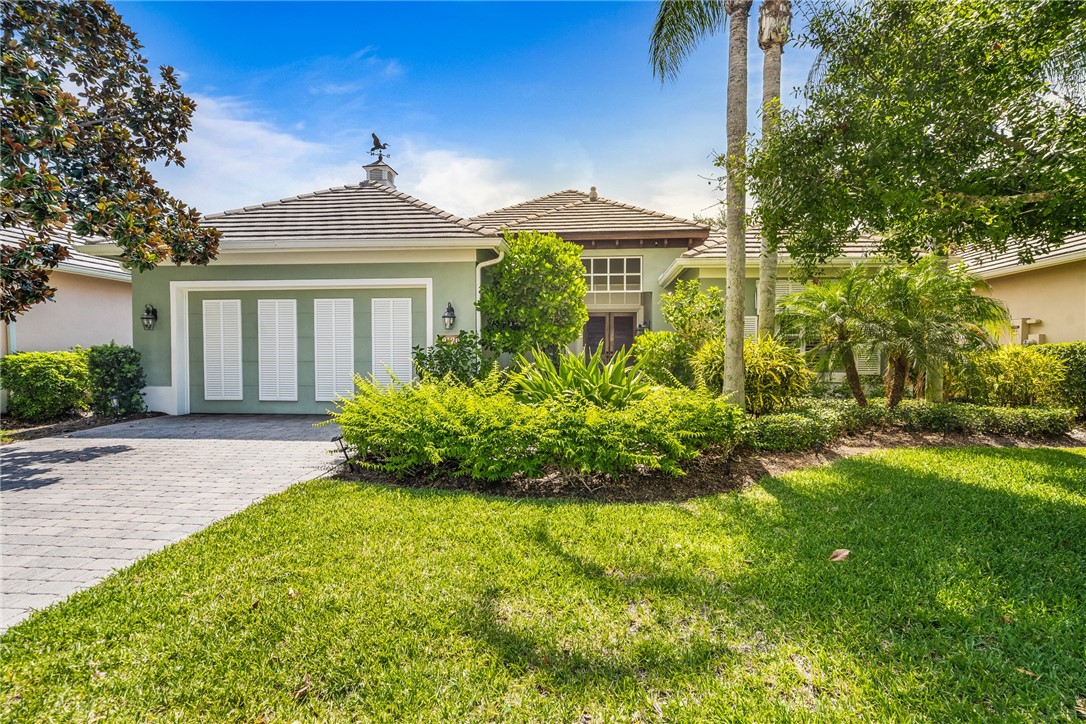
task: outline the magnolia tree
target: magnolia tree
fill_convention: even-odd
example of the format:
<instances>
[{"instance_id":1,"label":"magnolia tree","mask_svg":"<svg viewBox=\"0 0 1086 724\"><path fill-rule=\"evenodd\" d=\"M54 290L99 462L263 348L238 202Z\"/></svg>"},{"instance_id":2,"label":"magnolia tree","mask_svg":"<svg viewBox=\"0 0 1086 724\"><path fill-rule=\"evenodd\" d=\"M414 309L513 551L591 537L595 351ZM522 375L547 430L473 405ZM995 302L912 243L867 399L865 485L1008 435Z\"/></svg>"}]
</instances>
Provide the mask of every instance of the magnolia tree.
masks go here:
<instances>
[{"instance_id":1,"label":"magnolia tree","mask_svg":"<svg viewBox=\"0 0 1086 724\"><path fill-rule=\"evenodd\" d=\"M488 282L482 287L477 307L483 316L482 340L485 347L501 353L525 354L537 347L552 355L579 337L588 319L585 297L587 292L580 247L550 234L532 232L506 232L504 257L492 270Z\"/></svg>"},{"instance_id":2,"label":"magnolia tree","mask_svg":"<svg viewBox=\"0 0 1086 724\"><path fill-rule=\"evenodd\" d=\"M917 251L971 248L1002 250L1014 245L1023 263L1061 244L1069 232L1086 230L1086 0L1003 0L876 0L855 4L829 3L811 16L802 42L817 49L818 59L799 110L782 113L776 132L763 137L749 167L759 205L754 213L773 243L780 244L809 271L839 252L862 231L882 236L885 253L911 259Z\"/></svg>"},{"instance_id":3,"label":"magnolia tree","mask_svg":"<svg viewBox=\"0 0 1086 724\"><path fill-rule=\"evenodd\" d=\"M163 262L205 264L216 255L219 233L198 225L199 213L161 189L147 169L149 163L184 164L178 145L186 140L195 103L183 93L171 67L161 67L158 79L149 71L134 33L105 1L22 0L0 4L3 34L0 158L4 178L0 187L0 227L17 229L21 242L3 246L0 316L7 322L33 305L52 298L56 289L49 286L49 274L69 253L62 243L71 234L108 237L120 247L123 264L142 271Z\"/></svg>"}]
</instances>

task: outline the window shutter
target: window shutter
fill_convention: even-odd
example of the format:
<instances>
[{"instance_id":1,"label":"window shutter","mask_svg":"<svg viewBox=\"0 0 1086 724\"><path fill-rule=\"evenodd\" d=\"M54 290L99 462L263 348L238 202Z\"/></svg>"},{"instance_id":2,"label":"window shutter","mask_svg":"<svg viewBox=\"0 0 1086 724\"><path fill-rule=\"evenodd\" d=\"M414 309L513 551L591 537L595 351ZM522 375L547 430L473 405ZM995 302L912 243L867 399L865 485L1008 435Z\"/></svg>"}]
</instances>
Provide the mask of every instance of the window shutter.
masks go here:
<instances>
[{"instance_id":1,"label":"window shutter","mask_svg":"<svg viewBox=\"0 0 1086 724\"><path fill-rule=\"evenodd\" d=\"M744 337L753 337L757 335L758 316L744 316Z\"/></svg>"},{"instance_id":2,"label":"window shutter","mask_svg":"<svg viewBox=\"0 0 1086 724\"><path fill-rule=\"evenodd\" d=\"M354 354L353 299L315 299L314 305L315 379L315 401L334 401L342 396L350 396L354 391Z\"/></svg>"},{"instance_id":3,"label":"window shutter","mask_svg":"<svg viewBox=\"0 0 1086 724\"><path fill-rule=\"evenodd\" d=\"M294 299L261 300L258 304L259 376L259 399L263 401L297 401L296 303Z\"/></svg>"},{"instance_id":4,"label":"window shutter","mask_svg":"<svg viewBox=\"0 0 1086 724\"><path fill-rule=\"evenodd\" d=\"M207 400L243 400L242 375L241 301L235 300L203 300L204 397Z\"/></svg>"},{"instance_id":5,"label":"window shutter","mask_svg":"<svg viewBox=\"0 0 1086 724\"><path fill-rule=\"evenodd\" d=\"M880 355L876 350L869 348L856 348L854 352L858 374L863 375L878 375L882 374L880 362Z\"/></svg>"},{"instance_id":6,"label":"window shutter","mask_svg":"<svg viewBox=\"0 0 1086 724\"><path fill-rule=\"evenodd\" d=\"M374 298L372 302L372 372L377 381L383 384L391 384L393 375L401 383L409 382L413 377L411 318L411 298Z\"/></svg>"},{"instance_id":7,"label":"window shutter","mask_svg":"<svg viewBox=\"0 0 1086 724\"><path fill-rule=\"evenodd\" d=\"M804 289L804 283L786 278L784 279L778 279L775 286L776 294L776 298L779 299L789 294L800 292Z\"/></svg>"}]
</instances>

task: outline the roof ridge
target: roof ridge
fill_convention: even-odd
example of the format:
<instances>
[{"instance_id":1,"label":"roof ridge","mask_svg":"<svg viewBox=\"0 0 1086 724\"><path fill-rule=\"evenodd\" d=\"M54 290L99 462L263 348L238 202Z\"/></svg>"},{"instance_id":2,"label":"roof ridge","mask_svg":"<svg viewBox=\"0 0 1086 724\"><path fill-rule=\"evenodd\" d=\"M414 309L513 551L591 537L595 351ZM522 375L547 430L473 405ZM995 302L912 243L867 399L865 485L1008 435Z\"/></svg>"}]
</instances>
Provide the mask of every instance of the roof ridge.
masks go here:
<instances>
[{"instance_id":1,"label":"roof ridge","mask_svg":"<svg viewBox=\"0 0 1086 724\"><path fill-rule=\"evenodd\" d=\"M408 202L422 210L432 213L442 219L481 233L490 230L490 228L446 211L432 204L427 203L407 193L380 183L367 180L359 184L359 188L371 188L383 191L389 195Z\"/></svg>"},{"instance_id":2,"label":"roof ridge","mask_svg":"<svg viewBox=\"0 0 1086 724\"><path fill-rule=\"evenodd\" d=\"M473 219L479 219L513 209L517 207L539 202L551 197L567 193L576 193L581 194L586 197L589 195L577 189L571 188L553 192L530 199L505 206L471 217Z\"/></svg>"}]
</instances>

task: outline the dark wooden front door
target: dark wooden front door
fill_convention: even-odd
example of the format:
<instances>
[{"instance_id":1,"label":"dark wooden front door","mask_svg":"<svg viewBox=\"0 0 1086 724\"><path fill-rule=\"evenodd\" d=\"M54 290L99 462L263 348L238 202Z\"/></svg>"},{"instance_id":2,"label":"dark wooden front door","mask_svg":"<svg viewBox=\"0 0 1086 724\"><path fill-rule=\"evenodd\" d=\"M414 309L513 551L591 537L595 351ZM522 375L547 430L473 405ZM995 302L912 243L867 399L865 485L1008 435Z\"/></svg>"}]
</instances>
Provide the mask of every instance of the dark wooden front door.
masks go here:
<instances>
[{"instance_id":1,"label":"dark wooden front door","mask_svg":"<svg viewBox=\"0 0 1086 724\"><path fill-rule=\"evenodd\" d=\"M586 353L593 354L599 344L603 343L605 358L610 359L618 350L632 346L636 331L636 314L631 312L618 312L614 313L598 313L590 314L589 319L584 329L583 339Z\"/></svg>"}]
</instances>

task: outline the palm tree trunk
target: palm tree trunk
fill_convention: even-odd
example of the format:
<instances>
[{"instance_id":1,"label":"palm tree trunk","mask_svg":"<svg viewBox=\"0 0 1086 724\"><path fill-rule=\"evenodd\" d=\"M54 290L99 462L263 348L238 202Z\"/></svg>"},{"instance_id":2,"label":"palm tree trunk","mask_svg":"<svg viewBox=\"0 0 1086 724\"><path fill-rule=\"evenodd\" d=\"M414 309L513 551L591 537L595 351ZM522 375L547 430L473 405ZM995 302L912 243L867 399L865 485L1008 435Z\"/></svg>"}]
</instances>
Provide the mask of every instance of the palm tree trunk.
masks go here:
<instances>
[{"instance_id":1,"label":"palm tree trunk","mask_svg":"<svg viewBox=\"0 0 1086 724\"><path fill-rule=\"evenodd\" d=\"M752 0L725 0L725 11L729 17L729 55L726 126L727 140L726 226L727 230L724 391L735 405L745 406L743 350L745 302L745 271L746 267L745 246L745 149L747 125L747 74L748 22Z\"/></svg>"},{"instance_id":2,"label":"palm tree trunk","mask_svg":"<svg viewBox=\"0 0 1086 724\"><path fill-rule=\"evenodd\" d=\"M853 350L846 351L844 362L846 378L851 391L858 405L864 408L869 404L863 389L858 371Z\"/></svg>"},{"instance_id":3,"label":"palm tree trunk","mask_svg":"<svg viewBox=\"0 0 1086 724\"><path fill-rule=\"evenodd\" d=\"M763 139L770 135L778 123L780 111L781 70L783 46L787 39L791 17L790 0L763 0L759 14L758 44L764 52L763 64L762 133ZM778 254L769 247L768 240L763 236L761 240L759 275L757 291L758 333L764 335L775 333L776 289Z\"/></svg>"},{"instance_id":4,"label":"palm tree trunk","mask_svg":"<svg viewBox=\"0 0 1086 724\"><path fill-rule=\"evenodd\" d=\"M896 353L891 360L891 368L893 373L892 384L888 401L888 408L893 409L899 404L903 397L904 389L908 371L908 360L904 354Z\"/></svg>"}]
</instances>

